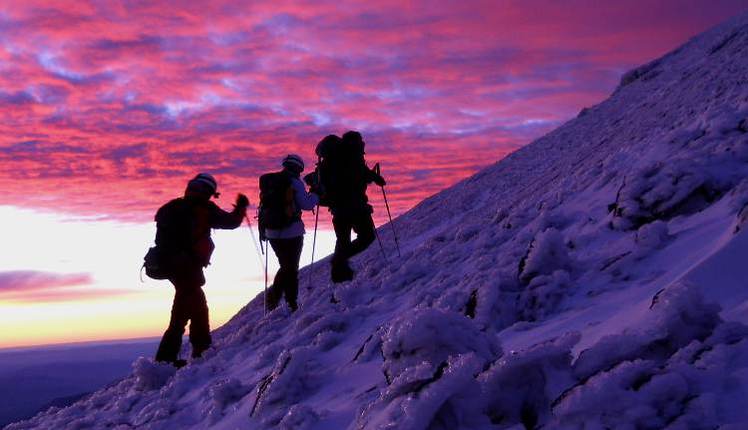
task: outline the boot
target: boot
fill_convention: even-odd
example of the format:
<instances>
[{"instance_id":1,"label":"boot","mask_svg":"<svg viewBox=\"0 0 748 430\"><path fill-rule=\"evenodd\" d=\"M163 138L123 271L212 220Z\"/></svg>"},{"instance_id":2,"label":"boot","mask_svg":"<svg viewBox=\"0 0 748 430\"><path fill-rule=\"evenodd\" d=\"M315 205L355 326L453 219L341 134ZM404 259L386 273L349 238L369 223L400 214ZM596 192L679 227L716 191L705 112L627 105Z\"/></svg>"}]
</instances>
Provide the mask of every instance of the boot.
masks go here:
<instances>
[{"instance_id":1,"label":"boot","mask_svg":"<svg viewBox=\"0 0 748 430\"><path fill-rule=\"evenodd\" d=\"M350 267L347 260L343 260L337 261L333 260L331 268L331 279L333 283L340 283L350 281L354 278L354 271Z\"/></svg>"},{"instance_id":2,"label":"boot","mask_svg":"<svg viewBox=\"0 0 748 430\"><path fill-rule=\"evenodd\" d=\"M280 302L281 296L278 290L279 289L275 287L275 283L269 287L266 299L267 312L271 312L277 308Z\"/></svg>"},{"instance_id":3,"label":"boot","mask_svg":"<svg viewBox=\"0 0 748 430\"><path fill-rule=\"evenodd\" d=\"M175 368L179 369L187 365L188 364L187 360L182 359L166 360L163 359L159 360L157 358L156 362L159 363L170 364L174 366Z\"/></svg>"}]
</instances>

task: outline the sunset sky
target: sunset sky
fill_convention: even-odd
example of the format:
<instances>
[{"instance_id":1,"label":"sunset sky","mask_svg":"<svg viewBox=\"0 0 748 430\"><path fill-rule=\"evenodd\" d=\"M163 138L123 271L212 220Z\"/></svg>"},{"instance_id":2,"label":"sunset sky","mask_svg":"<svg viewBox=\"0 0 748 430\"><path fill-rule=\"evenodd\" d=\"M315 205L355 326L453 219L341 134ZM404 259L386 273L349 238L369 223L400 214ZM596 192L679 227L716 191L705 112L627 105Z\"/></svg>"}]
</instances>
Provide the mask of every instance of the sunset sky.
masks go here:
<instances>
[{"instance_id":1,"label":"sunset sky","mask_svg":"<svg viewBox=\"0 0 748 430\"><path fill-rule=\"evenodd\" d=\"M574 117L583 108L599 102L612 92L625 71L674 49L692 36L748 8L745 0L523 1L390 1L364 2L259 0L255 1L167 2L4 1L0 5L0 226L4 247L0 264L0 347L160 335L167 323L172 291L168 284L138 280L138 268L154 234L152 216L160 205L181 193L187 180L200 170L215 174L223 195L217 202L228 210L237 192L244 192L256 202L258 175L276 168L283 155L295 151L312 166L315 142L327 134L359 129L367 142L367 160L381 163L395 215ZM226 320L262 288L262 275L249 234L246 228L216 235L217 249L206 287L213 328ZM319 256L333 249L328 214L324 211ZM370 189L379 225L386 217L377 189Z\"/></svg>"}]
</instances>

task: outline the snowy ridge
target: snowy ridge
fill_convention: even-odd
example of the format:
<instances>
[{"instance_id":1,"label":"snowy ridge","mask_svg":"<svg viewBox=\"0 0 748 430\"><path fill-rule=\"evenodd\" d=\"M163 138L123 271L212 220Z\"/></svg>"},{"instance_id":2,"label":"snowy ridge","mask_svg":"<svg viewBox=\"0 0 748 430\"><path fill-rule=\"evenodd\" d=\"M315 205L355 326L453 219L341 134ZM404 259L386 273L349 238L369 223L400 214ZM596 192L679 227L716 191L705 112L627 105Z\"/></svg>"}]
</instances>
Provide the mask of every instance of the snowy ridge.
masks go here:
<instances>
[{"instance_id":1,"label":"snowy ridge","mask_svg":"<svg viewBox=\"0 0 748 430\"><path fill-rule=\"evenodd\" d=\"M355 281L335 287L328 283L329 269L326 260L301 272L300 311L292 315L283 307L263 317L260 296L214 333L215 346L203 358L176 372L143 358L134 363L134 375L65 409L55 409L8 429L49 428L383 429L660 428L684 429L743 428L748 416L748 222L748 16L744 14L692 40L674 52L626 74L614 94L603 103L583 110L575 119L461 183L430 198L396 220L404 255L385 264L376 244L352 262L359 273ZM388 225L379 230L387 249L395 249ZM313 270L313 285L307 285L308 270Z\"/></svg>"}]
</instances>

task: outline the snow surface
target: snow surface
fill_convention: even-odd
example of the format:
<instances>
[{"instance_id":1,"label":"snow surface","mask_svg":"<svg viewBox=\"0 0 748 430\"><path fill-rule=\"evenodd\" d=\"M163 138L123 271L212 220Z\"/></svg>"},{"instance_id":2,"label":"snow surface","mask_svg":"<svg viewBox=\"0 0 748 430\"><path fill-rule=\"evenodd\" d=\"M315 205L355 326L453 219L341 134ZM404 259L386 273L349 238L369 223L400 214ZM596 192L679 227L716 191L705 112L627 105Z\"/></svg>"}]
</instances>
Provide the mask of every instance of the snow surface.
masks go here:
<instances>
[{"instance_id":1,"label":"snow surface","mask_svg":"<svg viewBox=\"0 0 748 430\"><path fill-rule=\"evenodd\" d=\"M748 13L693 39L672 53L626 74L610 99L582 111L577 118L472 177L428 199L395 221L404 255L385 264L376 245L352 261L359 274L354 282L331 286L327 260L301 271L300 311L291 315L284 306L263 317L260 296L214 333L215 345L204 357L177 371L142 358L135 363L132 376L68 408L53 410L8 428L279 429L519 429L523 428L600 429L742 429L748 421L748 167ZM394 250L390 227L378 230L388 251Z\"/></svg>"}]
</instances>

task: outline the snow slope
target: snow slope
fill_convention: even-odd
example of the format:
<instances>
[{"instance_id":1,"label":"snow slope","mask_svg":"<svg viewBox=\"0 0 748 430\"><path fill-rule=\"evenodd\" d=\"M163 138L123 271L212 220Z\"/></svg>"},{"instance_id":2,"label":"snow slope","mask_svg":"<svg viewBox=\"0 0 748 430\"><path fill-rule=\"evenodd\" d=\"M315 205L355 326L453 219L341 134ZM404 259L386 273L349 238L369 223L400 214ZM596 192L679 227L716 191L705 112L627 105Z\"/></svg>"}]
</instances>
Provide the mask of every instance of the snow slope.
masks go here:
<instances>
[{"instance_id":1,"label":"snow slope","mask_svg":"<svg viewBox=\"0 0 748 430\"><path fill-rule=\"evenodd\" d=\"M395 221L404 255L385 262L376 244L354 260L357 280L335 287L328 283L329 268L326 261L301 271L301 311L292 315L283 307L263 317L260 296L214 333L215 349L178 372L143 358L134 363L134 375L68 408L50 411L9 429L45 428L388 429L503 429L516 428L657 429L744 428L748 412L748 208L748 13L696 37L669 55L627 73L612 96L561 127L470 178L430 198ZM395 249L389 225L378 230L387 250Z\"/></svg>"}]
</instances>

